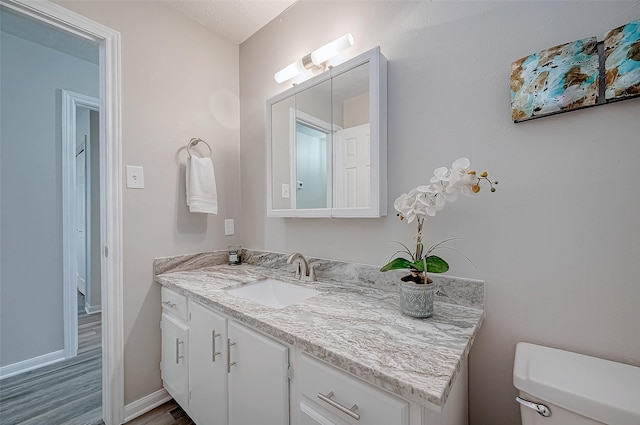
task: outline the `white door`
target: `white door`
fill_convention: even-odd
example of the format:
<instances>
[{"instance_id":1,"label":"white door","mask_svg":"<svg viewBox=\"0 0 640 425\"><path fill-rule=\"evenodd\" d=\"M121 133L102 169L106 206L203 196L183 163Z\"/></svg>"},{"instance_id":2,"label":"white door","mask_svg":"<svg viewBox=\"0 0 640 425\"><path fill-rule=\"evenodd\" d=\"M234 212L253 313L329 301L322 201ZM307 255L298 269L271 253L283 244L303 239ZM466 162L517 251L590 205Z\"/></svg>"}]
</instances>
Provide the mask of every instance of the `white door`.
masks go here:
<instances>
[{"instance_id":1,"label":"white door","mask_svg":"<svg viewBox=\"0 0 640 425\"><path fill-rule=\"evenodd\" d=\"M230 320L228 329L230 365L228 377L229 383L229 425L263 424L276 425L288 425L289 419L288 348Z\"/></svg>"},{"instance_id":2,"label":"white door","mask_svg":"<svg viewBox=\"0 0 640 425\"><path fill-rule=\"evenodd\" d=\"M227 320L209 309L194 301L189 300L189 330L190 334L189 385L190 396L189 405L189 413L198 425L224 425L228 423L227 412Z\"/></svg>"},{"instance_id":3,"label":"white door","mask_svg":"<svg viewBox=\"0 0 640 425\"><path fill-rule=\"evenodd\" d=\"M358 126L344 129L337 132L334 137L335 143L335 153L334 208L368 207L370 203L370 124L365 124Z\"/></svg>"},{"instance_id":4,"label":"white door","mask_svg":"<svg viewBox=\"0 0 640 425\"><path fill-rule=\"evenodd\" d=\"M87 262L86 241L87 230L86 203L86 169L87 163L86 148L86 142L82 142L76 154L76 227L76 239L77 269L76 278L78 290L84 295L86 295L86 280L87 270L86 266Z\"/></svg>"}]
</instances>

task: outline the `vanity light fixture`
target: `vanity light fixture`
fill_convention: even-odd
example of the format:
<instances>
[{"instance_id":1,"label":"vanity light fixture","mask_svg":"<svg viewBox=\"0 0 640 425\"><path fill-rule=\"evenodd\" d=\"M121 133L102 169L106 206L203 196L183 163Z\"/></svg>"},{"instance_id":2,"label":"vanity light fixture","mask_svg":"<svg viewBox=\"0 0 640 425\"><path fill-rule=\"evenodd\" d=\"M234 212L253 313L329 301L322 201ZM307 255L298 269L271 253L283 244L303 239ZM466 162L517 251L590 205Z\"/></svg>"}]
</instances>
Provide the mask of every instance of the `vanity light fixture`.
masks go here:
<instances>
[{"instance_id":1,"label":"vanity light fixture","mask_svg":"<svg viewBox=\"0 0 640 425\"><path fill-rule=\"evenodd\" d=\"M348 48L354 45L354 39L351 33L349 33L317 49L279 71L274 75L276 82L279 83L289 80L314 68L326 68L326 62L338 55Z\"/></svg>"}]
</instances>

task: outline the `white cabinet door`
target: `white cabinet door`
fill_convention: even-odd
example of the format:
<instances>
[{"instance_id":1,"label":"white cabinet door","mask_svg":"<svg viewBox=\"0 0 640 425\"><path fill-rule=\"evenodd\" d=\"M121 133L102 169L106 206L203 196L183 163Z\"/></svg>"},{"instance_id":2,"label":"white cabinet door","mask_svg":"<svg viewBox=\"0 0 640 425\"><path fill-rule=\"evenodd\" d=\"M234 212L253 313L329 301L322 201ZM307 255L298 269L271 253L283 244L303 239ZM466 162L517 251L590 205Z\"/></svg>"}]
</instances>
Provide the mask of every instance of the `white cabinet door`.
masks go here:
<instances>
[{"instance_id":1,"label":"white cabinet door","mask_svg":"<svg viewBox=\"0 0 640 425\"><path fill-rule=\"evenodd\" d=\"M229 363L229 425L263 424L276 425L288 425L289 419L288 348L230 320L228 328Z\"/></svg>"},{"instance_id":2,"label":"white cabinet door","mask_svg":"<svg viewBox=\"0 0 640 425\"><path fill-rule=\"evenodd\" d=\"M189 412L195 422L199 425L224 425L228 423L227 416L227 320L206 307L190 299L189 304L190 345L189 376L190 391Z\"/></svg>"},{"instance_id":3,"label":"white cabinet door","mask_svg":"<svg viewBox=\"0 0 640 425\"><path fill-rule=\"evenodd\" d=\"M178 403L184 406L187 406L188 396L188 327L173 317L163 312L161 321L162 337L161 370L161 376L165 387Z\"/></svg>"}]
</instances>

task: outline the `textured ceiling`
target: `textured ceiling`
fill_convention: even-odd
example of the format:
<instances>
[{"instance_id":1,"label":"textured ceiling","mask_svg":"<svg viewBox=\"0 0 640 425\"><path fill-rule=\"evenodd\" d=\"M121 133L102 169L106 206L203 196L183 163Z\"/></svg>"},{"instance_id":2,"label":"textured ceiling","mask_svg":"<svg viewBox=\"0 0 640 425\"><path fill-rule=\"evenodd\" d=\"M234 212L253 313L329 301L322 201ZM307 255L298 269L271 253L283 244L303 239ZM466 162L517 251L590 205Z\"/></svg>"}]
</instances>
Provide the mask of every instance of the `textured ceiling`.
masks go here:
<instances>
[{"instance_id":1,"label":"textured ceiling","mask_svg":"<svg viewBox=\"0 0 640 425\"><path fill-rule=\"evenodd\" d=\"M165 0L165 2L175 9L197 21L212 31L236 44L240 44L265 25L279 15L297 0Z\"/></svg>"},{"instance_id":2,"label":"textured ceiling","mask_svg":"<svg viewBox=\"0 0 640 425\"><path fill-rule=\"evenodd\" d=\"M236 44L240 44L265 25L276 17L293 4L297 0L163 0L169 5L176 10L192 18L212 31ZM61 30L34 22L32 19L16 14L5 8L0 8L0 30L5 32L63 52L97 64L98 60L98 47L87 40L69 34Z\"/></svg>"}]
</instances>

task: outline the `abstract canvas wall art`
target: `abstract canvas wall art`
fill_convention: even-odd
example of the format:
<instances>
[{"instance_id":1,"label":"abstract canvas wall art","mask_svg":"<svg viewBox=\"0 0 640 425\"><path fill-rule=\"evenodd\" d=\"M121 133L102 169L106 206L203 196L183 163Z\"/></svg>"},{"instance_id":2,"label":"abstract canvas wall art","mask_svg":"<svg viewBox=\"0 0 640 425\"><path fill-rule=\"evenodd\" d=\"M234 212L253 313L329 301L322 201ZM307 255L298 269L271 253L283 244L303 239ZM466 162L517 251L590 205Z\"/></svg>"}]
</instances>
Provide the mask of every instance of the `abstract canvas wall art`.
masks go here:
<instances>
[{"instance_id":1,"label":"abstract canvas wall art","mask_svg":"<svg viewBox=\"0 0 640 425\"><path fill-rule=\"evenodd\" d=\"M607 101L616 100L640 95L640 20L637 20L620 27L613 29L606 34L604 42L605 46L605 68L606 82L605 97Z\"/></svg>"},{"instance_id":2,"label":"abstract canvas wall art","mask_svg":"<svg viewBox=\"0 0 640 425\"><path fill-rule=\"evenodd\" d=\"M510 91L511 95L512 118L515 123L543 116L594 105L598 103L599 83L599 61L596 36L583 39L549 48L522 58L512 63Z\"/></svg>"}]
</instances>

